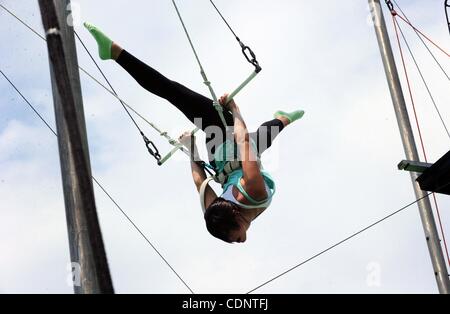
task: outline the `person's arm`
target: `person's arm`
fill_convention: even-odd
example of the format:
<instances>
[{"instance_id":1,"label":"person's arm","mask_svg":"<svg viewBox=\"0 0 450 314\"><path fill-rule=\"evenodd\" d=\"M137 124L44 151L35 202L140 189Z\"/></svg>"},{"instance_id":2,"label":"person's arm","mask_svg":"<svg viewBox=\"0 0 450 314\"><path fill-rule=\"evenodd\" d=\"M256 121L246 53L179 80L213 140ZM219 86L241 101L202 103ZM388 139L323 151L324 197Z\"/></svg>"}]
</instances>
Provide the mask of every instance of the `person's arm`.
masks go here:
<instances>
[{"instance_id":1,"label":"person's arm","mask_svg":"<svg viewBox=\"0 0 450 314\"><path fill-rule=\"evenodd\" d=\"M244 189L250 196L256 200L262 200L268 197L263 176L262 176L258 162L257 152L255 152L251 145L248 131L246 125L238 107L233 99L227 104L227 94L220 98L220 102L224 107L232 112L234 121L234 136L237 147L240 153L243 173L243 177L241 183Z\"/></svg>"},{"instance_id":2,"label":"person's arm","mask_svg":"<svg viewBox=\"0 0 450 314\"><path fill-rule=\"evenodd\" d=\"M196 161L200 160L197 147L195 141L195 136L190 133L192 132L186 132L180 137L179 142L182 144L188 149L191 155L191 168L192 176L193 180L198 192L199 192L202 184L207 178L206 174L203 168ZM217 196L213 189L208 185L205 191L205 205L207 209L211 203L217 198Z\"/></svg>"}]
</instances>

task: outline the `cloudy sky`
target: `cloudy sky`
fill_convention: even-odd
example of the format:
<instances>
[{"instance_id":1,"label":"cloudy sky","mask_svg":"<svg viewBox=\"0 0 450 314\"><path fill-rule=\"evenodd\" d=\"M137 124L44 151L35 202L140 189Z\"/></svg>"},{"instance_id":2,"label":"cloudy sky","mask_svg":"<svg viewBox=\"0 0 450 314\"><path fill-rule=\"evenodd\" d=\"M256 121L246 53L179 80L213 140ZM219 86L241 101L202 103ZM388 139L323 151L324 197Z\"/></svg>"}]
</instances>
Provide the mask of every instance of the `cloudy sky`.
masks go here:
<instances>
[{"instance_id":1,"label":"cloudy sky","mask_svg":"<svg viewBox=\"0 0 450 314\"><path fill-rule=\"evenodd\" d=\"M303 120L286 129L263 159L264 166L275 176L278 190L271 207L253 224L245 244L228 246L207 234L186 157L180 154L161 167L156 167L119 103L85 75L81 77L93 173L196 293L244 293L351 234L415 200L408 173L396 171L396 164L405 157L366 1L242 0L216 1L243 40L254 49L264 69L260 76L236 98L251 131L270 118L276 110L304 109L307 113ZM56 138L45 127L5 80L0 76L0 289L4 293L72 293L72 287L67 284L69 253ZM266 293L437 293L436 286L418 212L414 206L259 290ZM167 76L207 95L196 64L170 0L98 1L77 0L82 20L97 25L129 51ZM118 293L185 293L189 292L103 193L96 188L96 201L115 288ZM0 8L0 67L53 126L54 121L47 53L44 42ZM210 79L219 94L231 91L250 73L251 68L242 57L238 45L207 0L180 1L179 5ZM122 98L151 120L174 136L193 127L175 108L142 89L113 61L99 63ZM450 141L410 59L407 59L429 160L433 162L449 150ZM421 1L397 0L413 22L449 51L450 43L441 0ZM411 31L405 26L405 32L429 83L446 122L450 123L449 82ZM37 30L43 32L36 0L0 0L6 6ZM450 200L438 195L445 231L450 238ZM82 49L78 46L79 63L100 79L99 74ZM152 129L138 121L163 152L171 149ZM77 30L90 49L95 53L96 45L87 32L77 26ZM444 68L450 69L449 58L432 48ZM389 29L393 36L391 18L386 15Z\"/></svg>"}]
</instances>

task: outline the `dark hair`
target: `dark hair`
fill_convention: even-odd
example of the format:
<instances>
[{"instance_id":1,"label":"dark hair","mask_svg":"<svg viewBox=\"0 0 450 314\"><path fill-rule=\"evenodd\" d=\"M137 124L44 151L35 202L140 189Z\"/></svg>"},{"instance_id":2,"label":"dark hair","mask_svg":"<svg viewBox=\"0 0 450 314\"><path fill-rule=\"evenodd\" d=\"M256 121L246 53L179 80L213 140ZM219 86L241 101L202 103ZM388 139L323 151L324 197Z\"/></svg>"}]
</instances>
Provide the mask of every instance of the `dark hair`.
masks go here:
<instances>
[{"instance_id":1,"label":"dark hair","mask_svg":"<svg viewBox=\"0 0 450 314\"><path fill-rule=\"evenodd\" d=\"M230 231L239 229L239 224L237 220L237 217L239 213L239 208L235 203L231 202L219 197L207 208L204 216L206 223L207 229L211 235L226 242L231 243L229 239L229 233Z\"/></svg>"}]
</instances>

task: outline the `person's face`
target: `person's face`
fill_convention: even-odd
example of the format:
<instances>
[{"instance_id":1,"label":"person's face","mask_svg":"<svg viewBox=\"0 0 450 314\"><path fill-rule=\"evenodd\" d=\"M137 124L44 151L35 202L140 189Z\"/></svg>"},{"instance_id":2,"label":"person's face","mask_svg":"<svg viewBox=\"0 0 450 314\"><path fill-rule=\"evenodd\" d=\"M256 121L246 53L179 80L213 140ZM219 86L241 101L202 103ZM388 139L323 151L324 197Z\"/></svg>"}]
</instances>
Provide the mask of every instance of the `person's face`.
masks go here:
<instances>
[{"instance_id":1,"label":"person's face","mask_svg":"<svg viewBox=\"0 0 450 314\"><path fill-rule=\"evenodd\" d=\"M232 243L242 243L246 241L246 231L243 227L239 228L239 229L231 231L229 235L229 238Z\"/></svg>"},{"instance_id":2,"label":"person's face","mask_svg":"<svg viewBox=\"0 0 450 314\"><path fill-rule=\"evenodd\" d=\"M239 229L234 230L230 231L229 236L229 240L234 243L243 243L245 242L247 238L246 234L248 229L250 225L242 219L238 219L239 227L240 225Z\"/></svg>"}]
</instances>

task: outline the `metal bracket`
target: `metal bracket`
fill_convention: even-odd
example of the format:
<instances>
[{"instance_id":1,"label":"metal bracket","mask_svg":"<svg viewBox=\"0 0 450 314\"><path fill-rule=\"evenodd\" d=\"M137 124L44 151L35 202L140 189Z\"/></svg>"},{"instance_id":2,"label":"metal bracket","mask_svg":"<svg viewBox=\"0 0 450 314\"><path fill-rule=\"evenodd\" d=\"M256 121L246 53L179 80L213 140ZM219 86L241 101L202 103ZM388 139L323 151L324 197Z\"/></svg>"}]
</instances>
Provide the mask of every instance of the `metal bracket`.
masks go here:
<instances>
[{"instance_id":1,"label":"metal bracket","mask_svg":"<svg viewBox=\"0 0 450 314\"><path fill-rule=\"evenodd\" d=\"M433 164L415 161L403 160L398 164L398 169L411 172L422 173L426 170L430 168Z\"/></svg>"}]
</instances>

